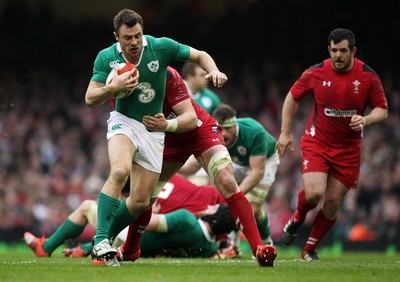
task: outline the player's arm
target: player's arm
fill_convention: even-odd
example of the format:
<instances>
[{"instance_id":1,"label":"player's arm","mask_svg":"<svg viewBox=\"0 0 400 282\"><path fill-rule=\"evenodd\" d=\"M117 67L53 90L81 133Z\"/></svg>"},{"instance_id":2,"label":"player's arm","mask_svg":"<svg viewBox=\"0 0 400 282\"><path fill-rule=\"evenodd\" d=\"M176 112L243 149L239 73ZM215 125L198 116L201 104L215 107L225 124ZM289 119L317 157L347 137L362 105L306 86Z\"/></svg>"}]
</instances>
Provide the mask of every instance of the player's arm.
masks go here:
<instances>
[{"instance_id":1,"label":"player's arm","mask_svg":"<svg viewBox=\"0 0 400 282\"><path fill-rule=\"evenodd\" d=\"M138 75L134 77L131 77L135 70L132 70L127 72L120 75L115 75L112 80L108 85L98 82L94 81L90 81L86 92L85 99L86 104L90 107L96 106L101 104L105 102L110 96L112 94L122 90L133 90L137 86L138 82Z\"/></svg>"},{"instance_id":2,"label":"player's arm","mask_svg":"<svg viewBox=\"0 0 400 282\"><path fill-rule=\"evenodd\" d=\"M293 143L293 138L291 132L292 122L298 107L299 101L293 97L291 92L289 92L286 97L283 106L282 111L282 115L281 132L279 137L277 141L277 149L280 156L283 156L285 152L288 147L293 151L294 150Z\"/></svg>"},{"instance_id":3,"label":"player's arm","mask_svg":"<svg viewBox=\"0 0 400 282\"><path fill-rule=\"evenodd\" d=\"M357 132L362 131L364 127L376 124L386 119L388 115L388 111L389 110L377 107L373 109L372 109L370 113L367 115L363 116L359 115L355 115L351 117L351 121L350 125L351 129Z\"/></svg>"},{"instance_id":4,"label":"player's arm","mask_svg":"<svg viewBox=\"0 0 400 282\"><path fill-rule=\"evenodd\" d=\"M198 50L192 47L190 47L190 55L188 61L197 63L207 72L206 79L212 80L214 86L218 87L222 87L227 81L228 79L226 75L224 73L220 72L214 60L207 52Z\"/></svg>"},{"instance_id":5,"label":"player's arm","mask_svg":"<svg viewBox=\"0 0 400 282\"><path fill-rule=\"evenodd\" d=\"M178 133L181 132L185 132L196 128L197 116L190 99L185 99L172 107L173 110L177 117L168 121L165 117L163 113L159 113L153 116L144 115L142 121L147 129L154 131L163 131L174 132Z\"/></svg>"},{"instance_id":6,"label":"player's arm","mask_svg":"<svg viewBox=\"0 0 400 282\"><path fill-rule=\"evenodd\" d=\"M259 184L263 177L265 172L266 159L267 159L265 155L261 155L257 156L250 156L249 161L250 172L243 180L239 186L240 190L245 194L251 190L257 185Z\"/></svg>"}]
</instances>

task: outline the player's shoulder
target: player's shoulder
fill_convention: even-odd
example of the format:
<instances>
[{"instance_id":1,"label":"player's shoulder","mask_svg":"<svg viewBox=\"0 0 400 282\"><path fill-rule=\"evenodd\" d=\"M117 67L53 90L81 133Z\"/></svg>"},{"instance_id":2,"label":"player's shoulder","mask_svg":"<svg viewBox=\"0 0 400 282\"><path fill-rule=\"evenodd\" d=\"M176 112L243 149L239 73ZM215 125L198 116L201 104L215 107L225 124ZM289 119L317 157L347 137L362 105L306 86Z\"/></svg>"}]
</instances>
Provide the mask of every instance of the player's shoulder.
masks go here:
<instances>
[{"instance_id":1,"label":"player's shoulder","mask_svg":"<svg viewBox=\"0 0 400 282\"><path fill-rule=\"evenodd\" d=\"M250 117L245 117L247 118L238 118L237 121L239 128L244 128L258 130L264 130L264 127L256 120Z\"/></svg>"},{"instance_id":2,"label":"player's shoulder","mask_svg":"<svg viewBox=\"0 0 400 282\"><path fill-rule=\"evenodd\" d=\"M172 43L176 42L176 41L170 38L166 37L156 37L149 35L145 35L146 40L147 42L147 46L151 48L151 49L155 49L164 48L168 45Z\"/></svg>"},{"instance_id":3,"label":"player's shoulder","mask_svg":"<svg viewBox=\"0 0 400 282\"><path fill-rule=\"evenodd\" d=\"M356 58L355 59L355 63L361 71L367 74L373 75L374 76L379 77L377 73L374 69L364 62Z\"/></svg>"},{"instance_id":4,"label":"player's shoulder","mask_svg":"<svg viewBox=\"0 0 400 282\"><path fill-rule=\"evenodd\" d=\"M181 78L180 75L176 69L170 66L168 66L167 69L167 79L179 79Z\"/></svg>"}]
</instances>

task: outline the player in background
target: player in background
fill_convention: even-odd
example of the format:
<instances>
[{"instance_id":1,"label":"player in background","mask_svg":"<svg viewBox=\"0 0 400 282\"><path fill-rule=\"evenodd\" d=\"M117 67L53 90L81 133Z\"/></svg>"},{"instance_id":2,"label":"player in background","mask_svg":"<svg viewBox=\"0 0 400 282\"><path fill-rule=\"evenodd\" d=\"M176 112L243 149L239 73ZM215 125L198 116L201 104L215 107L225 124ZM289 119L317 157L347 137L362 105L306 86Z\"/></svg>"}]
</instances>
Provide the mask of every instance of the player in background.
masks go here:
<instances>
[{"instance_id":1,"label":"player in background","mask_svg":"<svg viewBox=\"0 0 400 282\"><path fill-rule=\"evenodd\" d=\"M211 56L207 53L179 43L171 38L157 38L143 34L143 18L133 10L123 9L114 18L114 35L117 42L99 52L94 63L93 74L86 93L85 100L90 107L102 104L114 93L126 90L134 90L130 95L116 101L116 110L110 113L107 136L110 165L110 174L99 195L98 208L98 227L94 242L93 254L99 259L106 258L106 265L113 266L120 265L115 259L116 251L110 244L111 237L110 232L112 225L118 225L117 229L122 228L134 221L149 221L151 214L151 197L156 197L154 189L157 184L162 164L162 156L164 145L164 131L176 132L182 129L179 118L168 120L167 127L160 131L149 131L142 120L144 115L156 116L162 112L162 106L165 94L166 70L168 65L175 61L190 61L198 63L208 74L206 78L212 80L215 86L220 87L227 81L226 75L220 72ZM135 64L139 71L140 76L131 77L134 71L114 76L110 84L105 84L108 74L116 64L127 61ZM121 191L130 175L131 180L130 195L123 203L119 199ZM195 117L192 124L185 125L189 128L195 127Z\"/></svg>"},{"instance_id":2,"label":"player in background","mask_svg":"<svg viewBox=\"0 0 400 282\"><path fill-rule=\"evenodd\" d=\"M235 109L225 104L223 104L214 111L213 116L221 127L224 140L232 159L233 163L234 176L239 185L240 190L245 194L252 207L260 234L262 239L265 244L272 244L270 234L268 217L263 208L266 199L271 186L274 182L279 163L279 157L276 148L276 140L261 124L252 118L237 118Z\"/></svg>"},{"instance_id":3,"label":"player in background","mask_svg":"<svg viewBox=\"0 0 400 282\"><path fill-rule=\"evenodd\" d=\"M279 157L276 148L276 139L269 133L265 129L260 123L251 118L237 118L235 109L225 104L221 104L213 113L214 118L222 128L222 133L225 143L233 162L233 172L240 189L246 196L251 205L257 224L258 230L262 239L265 244L272 245L270 234L268 217L263 208L263 206L271 186L273 184L279 163ZM192 157L185 165L181 172L185 174L194 174L200 167L199 163Z\"/></svg>"},{"instance_id":4,"label":"player in background","mask_svg":"<svg viewBox=\"0 0 400 282\"><path fill-rule=\"evenodd\" d=\"M308 212L317 206L318 202L323 198L322 208L317 214L312 225L309 237L300 258L306 261L314 261L319 259L316 251L320 242L334 224L338 215L340 206L349 189L356 189L358 181L361 157L361 142L364 128L380 122L387 118L388 108L382 84L377 74L365 63L355 58L357 50L354 33L347 29L338 28L330 32L328 39L328 50L331 57L322 62L305 70L301 76L291 88L283 104L281 132L277 144L279 155L283 156L287 148L293 150L293 139L291 133L292 122L301 99L308 94L313 94L313 108L308 120L305 132L300 141L300 147L302 155L302 173L304 188L299 191L297 209L285 227L282 238L283 245L291 245L294 241L300 227L304 221ZM368 104L373 109L367 114L363 113Z\"/></svg>"},{"instance_id":5,"label":"player in background","mask_svg":"<svg viewBox=\"0 0 400 282\"><path fill-rule=\"evenodd\" d=\"M165 184L182 166L191 155L195 156L200 164L207 172L212 179L215 185L229 205L233 217L237 225L245 235L251 247L253 254L257 259L260 266L273 266L273 262L277 255L275 248L269 245L264 246L261 238L258 232L257 227L251 207L248 201L244 195L240 190L234 178L232 167L232 162L228 151L223 144L223 138L220 128L212 116L193 101L185 89L185 94L178 91L171 92L166 97L167 103L164 103L163 114L156 117L146 116L143 118L143 122L149 130L154 131L162 130L166 125L167 119L174 118L177 114L171 106L179 101L187 100L191 102L198 118L196 129L181 133L176 133L167 132L165 139L165 146L163 154L163 159L162 172L154 195L157 195L159 191ZM140 251L139 246L140 230L135 224L132 224L129 230L128 238L124 245L118 251L124 253L124 259L134 261L139 256L135 255ZM184 82L177 72L177 71L170 67L168 69L175 84L184 86Z\"/></svg>"},{"instance_id":6,"label":"player in background","mask_svg":"<svg viewBox=\"0 0 400 282\"><path fill-rule=\"evenodd\" d=\"M204 109L211 115L216 108L220 105L221 101L217 94L208 88L208 81L206 78L206 73L198 64L190 63L185 63L181 70L181 74L185 82L188 89L190 95L193 100Z\"/></svg>"}]
</instances>

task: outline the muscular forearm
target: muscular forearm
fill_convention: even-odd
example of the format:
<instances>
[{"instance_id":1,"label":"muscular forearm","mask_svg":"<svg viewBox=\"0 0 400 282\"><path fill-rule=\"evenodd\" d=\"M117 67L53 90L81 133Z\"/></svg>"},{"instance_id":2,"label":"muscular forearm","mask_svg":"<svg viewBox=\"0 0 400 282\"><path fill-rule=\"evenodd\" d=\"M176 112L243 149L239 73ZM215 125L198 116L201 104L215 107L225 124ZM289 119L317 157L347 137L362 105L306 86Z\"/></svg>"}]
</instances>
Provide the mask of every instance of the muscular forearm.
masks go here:
<instances>
[{"instance_id":1,"label":"muscular forearm","mask_svg":"<svg viewBox=\"0 0 400 282\"><path fill-rule=\"evenodd\" d=\"M219 71L217 66L214 60L213 59L207 52L203 51L199 51L198 61L197 62L207 73L211 73L213 71Z\"/></svg>"},{"instance_id":2,"label":"muscular forearm","mask_svg":"<svg viewBox=\"0 0 400 282\"><path fill-rule=\"evenodd\" d=\"M263 171L258 171L252 170L249 175L246 176L243 180L239 186L239 188L242 192L246 194L247 193L257 185L259 184L263 177L264 173Z\"/></svg>"},{"instance_id":3,"label":"muscular forearm","mask_svg":"<svg viewBox=\"0 0 400 282\"><path fill-rule=\"evenodd\" d=\"M288 95L287 95L283 105L282 112L282 121L281 132L284 132L289 133L291 130L292 123L293 119L298 107L298 101L294 99L290 92L289 93Z\"/></svg>"},{"instance_id":4,"label":"muscular forearm","mask_svg":"<svg viewBox=\"0 0 400 282\"><path fill-rule=\"evenodd\" d=\"M108 100L110 96L113 92L113 88L108 85L101 85L103 86L90 87L88 88L85 96L85 100L86 104L90 107L97 106L103 103Z\"/></svg>"},{"instance_id":5,"label":"muscular forearm","mask_svg":"<svg viewBox=\"0 0 400 282\"><path fill-rule=\"evenodd\" d=\"M178 124L177 128L175 132L177 133L184 132L195 129L197 124L197 117L195 113L193 116L193 113L187 112L186 112L176 117Z\"/></svg>"},{"instance_id":6,"label":"muscular forearm","mask_svg":"<svg viewBox=\"0 0 400 282\"><path fill-rule=\"evenodd\" d=\"M388 114L388 110L386 109L378 108L374 108L369 114L363 117L363 124L364 126L368 126L373 125L382 121L387 118Z\"/></svg>"}]
</instances>

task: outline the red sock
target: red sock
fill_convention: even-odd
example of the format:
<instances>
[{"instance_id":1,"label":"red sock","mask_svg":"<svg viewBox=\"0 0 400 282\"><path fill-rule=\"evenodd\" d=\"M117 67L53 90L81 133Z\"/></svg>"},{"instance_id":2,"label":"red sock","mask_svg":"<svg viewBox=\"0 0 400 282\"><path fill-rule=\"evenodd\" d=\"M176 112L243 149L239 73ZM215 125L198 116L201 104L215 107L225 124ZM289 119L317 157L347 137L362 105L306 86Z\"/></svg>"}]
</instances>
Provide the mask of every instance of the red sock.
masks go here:
<instances>
[{"instance_id":1,"label":"red sock","mask_svg":"<svg viewBox=\"0 0 400 282\"><path fill-rule=\"evenodd\" d=\"M131 254L135 252L139 249L140 244L140 240L142 236L142 234L147 226L151 218L152 212L152 207L149 208L149 209L142 212L129 226L128 234L125 242L122 248L124 249L124 253L129 254Z\"/></svg>"},{"instance_id":2,"label":"red sock","mask_svg":"<svg viewBox=\"0 0 400 282\"><path fill-rule=\"evenodd\" d=\"M293 217L296 221L301 222L301 223L305 221L307 213L311 210L316 207L318 203L314 204L307 203L305 195L304 187L299 191L298 196L298 202L297 209L294 214Z\"/></svg>"},{"instance_id":3,"label":"red sock","mask_svg":"<svg viewBox=\"0 0 400 282\"><path fill-rule=\"evenodd\" d=\"M305 250L311 250L315 251L317 248L320 242L327 233L329 231L336 221L336 218L333 220L328 219L323 213L321 209L316 216L312 225L311 231L305 247Z\"/></svg>"},{"instance_id":4,"label":"red sock","mask_svg":"<svg viewBox=\"0 0 400 282\"><path fill-rule=\"evenodd\" d=\"M248 241L252 250L254 255L257 250L257 245L263 245L261 238L258 231L254 215L251 207L243 192L241 191L226 199L225 199L229 206L234 220L238 228L240 228Z\"/></svg>"}]
</instances>

